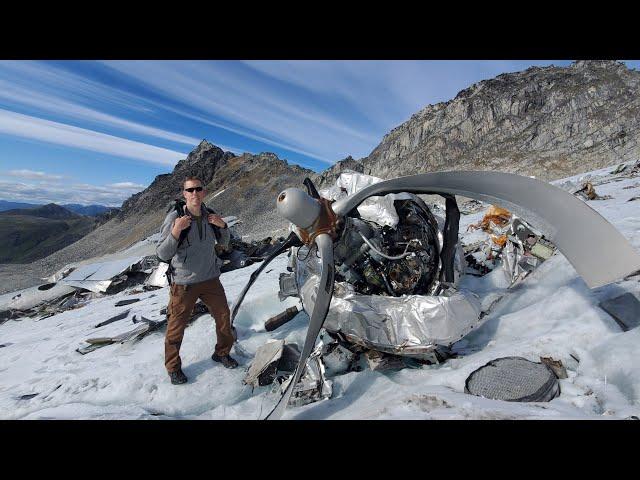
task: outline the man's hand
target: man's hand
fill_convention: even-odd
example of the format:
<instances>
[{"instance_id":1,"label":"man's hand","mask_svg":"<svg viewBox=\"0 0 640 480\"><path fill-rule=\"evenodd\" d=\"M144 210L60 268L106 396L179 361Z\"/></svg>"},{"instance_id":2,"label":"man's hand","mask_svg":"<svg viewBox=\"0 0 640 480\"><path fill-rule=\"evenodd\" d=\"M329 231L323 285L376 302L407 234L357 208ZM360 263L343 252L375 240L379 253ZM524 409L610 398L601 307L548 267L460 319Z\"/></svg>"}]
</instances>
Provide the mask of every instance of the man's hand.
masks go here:
<instances>
[{"instance_id":1,"label":"man's hand","mask_svg":"<svg viewBox=\"0 0 640 480\"><path fill-rule=\"evenodd\" d=\"M176 218L173 225L171 233L173 237L179 241L180 233L191 225L192 218L188 215L184 215L184 216Z\"/></svg>"},{"instance_id":2,"label":"man's hand","mask_svg":"<svg viewBox=\"0 0 640 480\"><path fill-rule=\"evenodd\" d=\"M221 228L226 228L226 224L220 215L214 214L209 214L208 217L208 222Z\"/></svg>"}]
</instances>

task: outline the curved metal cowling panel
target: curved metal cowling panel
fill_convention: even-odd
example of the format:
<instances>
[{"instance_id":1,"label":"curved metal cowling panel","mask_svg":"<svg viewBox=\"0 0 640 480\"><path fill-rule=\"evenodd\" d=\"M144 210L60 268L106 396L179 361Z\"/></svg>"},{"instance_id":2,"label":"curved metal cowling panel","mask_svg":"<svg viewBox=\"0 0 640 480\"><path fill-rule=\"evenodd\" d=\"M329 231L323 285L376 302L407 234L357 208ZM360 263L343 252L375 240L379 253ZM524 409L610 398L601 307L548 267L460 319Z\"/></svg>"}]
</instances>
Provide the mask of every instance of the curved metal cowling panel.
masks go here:
<instances>
[{"instance_id":1,"label":"curved metal cowling panel","mask_svg":"<svg viewBox=\"0 0 640 480\"><path fill-rule=\"evenodd\" d=\"M423 174L397 178L372 185L346 198L337 201L331 206L337 215L346 215L368 197L399 192L447 194L460 195L499 205L510 210L533 223L544 232L545 236L554 243L574 267L590 288L598 287L618 280L640 270L640 256L621 233L604 218L578 198L554 186L542 181L509 173L476 171L454 171Z\"/></svg>"}]
</instances>

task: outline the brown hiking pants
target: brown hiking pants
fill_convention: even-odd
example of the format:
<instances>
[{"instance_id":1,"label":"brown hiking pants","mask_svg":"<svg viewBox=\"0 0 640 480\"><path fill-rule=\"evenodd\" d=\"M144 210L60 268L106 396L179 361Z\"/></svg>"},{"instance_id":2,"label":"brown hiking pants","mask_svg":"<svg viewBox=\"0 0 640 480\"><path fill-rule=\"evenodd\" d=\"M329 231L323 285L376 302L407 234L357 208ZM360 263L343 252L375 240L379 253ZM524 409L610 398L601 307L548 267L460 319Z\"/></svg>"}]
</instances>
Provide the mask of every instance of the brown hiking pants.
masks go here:
<instances>
[{"instance_id":1,"label":"brown hiking pants","mask_svg":"<svg viewBox=\"0 0 640 480\"><path fill-rule=\"evenodd\" d=\"M168 322L165 339L165 365L168 372L173 372L181 369L181 361L179 353L186 326L196 302L200 297L215 319L217 340L215 351L216 355L225 356L229 354L234 342L230 321L230 314L225 293L219 278L190 285L182 285L172 284L170 288L170 299L168 309Z\"/></svg>"}]
</instances>

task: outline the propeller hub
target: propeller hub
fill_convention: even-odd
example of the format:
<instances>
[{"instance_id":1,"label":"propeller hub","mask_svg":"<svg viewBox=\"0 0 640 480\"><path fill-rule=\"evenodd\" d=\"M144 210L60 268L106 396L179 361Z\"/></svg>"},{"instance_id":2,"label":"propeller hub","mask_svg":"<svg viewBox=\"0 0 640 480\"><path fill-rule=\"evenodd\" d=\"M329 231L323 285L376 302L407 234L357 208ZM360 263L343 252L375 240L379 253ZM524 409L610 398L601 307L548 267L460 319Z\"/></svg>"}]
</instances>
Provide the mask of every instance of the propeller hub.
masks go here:
<instances>
[{"instance_id":1,"label":"propeller hub","mask_svg":"<svg viewBox=\"0 0 640 480\"><path fill-rule=\"evenodd\" d=\"M298 227L304 229L310 227L316 220L320 214L321 210L321 204L302 190L295 188L288 188L280 193L277 198L277 210L280 215Z\"/></svg>"}]
</instances>

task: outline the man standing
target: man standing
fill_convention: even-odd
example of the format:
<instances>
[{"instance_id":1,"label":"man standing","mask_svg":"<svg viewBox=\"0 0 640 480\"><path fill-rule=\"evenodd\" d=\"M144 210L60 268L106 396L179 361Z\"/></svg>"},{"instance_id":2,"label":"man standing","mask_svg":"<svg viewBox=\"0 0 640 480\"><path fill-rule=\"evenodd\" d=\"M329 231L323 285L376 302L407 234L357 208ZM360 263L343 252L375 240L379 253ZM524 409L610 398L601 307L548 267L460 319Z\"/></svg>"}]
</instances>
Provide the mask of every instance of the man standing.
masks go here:
<instances>
[{"instance_id":1,"label":"man standing","mask_svg":"<svg viewBox=\"0 0 640 480\"><path fill-rule=\"evenodd\" d=\"M235 368L238 364L229 354L234 342L226 296L219 278L221 261L217 256L214 248L217 242L228 246L230 235L226 224L218 214L210 214L202 202L206 194L201 180L196 177L188 177L184 180L182 194L186 201L184 216L179 216L175 210L166 216L162 226L160 239L156 251L158 258L171 263L173 270L173 280L170 287L170 299L167 311L168 319L165 341L165 365L169 374L172 384L186 383L188 379L182 371L179 352L187 322L198 299L202 299L215 320L217 340L212 360L221 363L228 368ZM220 233L217 241L214 229ZM218 228L211 228L210 223Z\"/></svg>"}]
</instances>

